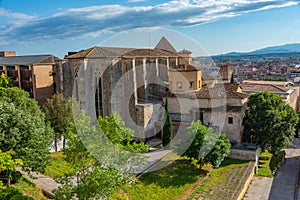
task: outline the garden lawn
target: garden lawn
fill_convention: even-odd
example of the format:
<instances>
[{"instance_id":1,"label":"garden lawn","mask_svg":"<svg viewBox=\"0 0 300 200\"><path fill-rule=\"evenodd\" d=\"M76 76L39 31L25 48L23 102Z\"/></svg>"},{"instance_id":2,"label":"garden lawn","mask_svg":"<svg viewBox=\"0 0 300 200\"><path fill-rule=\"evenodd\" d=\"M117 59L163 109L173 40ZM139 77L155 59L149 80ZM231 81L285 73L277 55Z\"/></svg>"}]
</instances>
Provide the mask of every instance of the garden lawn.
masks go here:
<instances>
[{"instance_id":1,"label":"garden lawn","mask_svg":"<svg viewBox=\"0 0 300 200\"><path fill-rule=\"evenodd\" d=\"M258 172L256 176L271 177L275 176L274 175L273 172L275 168L282 160L284 156L284 152L283 151L279 152L277 156L272 155L272 154L267 151L263 151L265 152L261 152L259 158L259 165Z\"/></svg>"},{"instance_id":2,"label":"garden lawn","mask_svg":"<svg viewBox=\"0 0 300 200\"><path fill-rule=\"evenodd\" d=\"M24 195L34 198L36 200L47 200L47 199L43 194L41 189L39 188L33 183L24 177L22 177L18 180L19 181L11 186L18 188L22 191Z\"/></svg>"},{"instance_id":3,"label":"garden lawn","mask_svg":"<svg viewBox=\"0 0 300 200\"><path fill-rule=\"evenodd\" d=\"M133 184L122 187L119 193L113 195L112 199L128 199L159 200L173 200L186 199L190 195L192 191L198 184L206 175L208 171L198 169L192 165L190 161L184 158L180 158L174 162L166 167L156 171L149 172L144 174L138 179L138 183ZM161 161L164 162L169 162L167 161Z\"/></svg>"},{"instance_id":4,"label":"garden lawn","mask_svg":"<svg viewBox=\"0 0 300 200\"><path fill-rule=\"evenodd\" d=\"M50 177L54 179L59 178L65 175L72 173L74 170L71 165L64 160L64 155L61 153L63 152L54 152L50 154L51 158L51 162L50 165L47 166L45 170L45 175Z\"/></svg>"}]
</instances>

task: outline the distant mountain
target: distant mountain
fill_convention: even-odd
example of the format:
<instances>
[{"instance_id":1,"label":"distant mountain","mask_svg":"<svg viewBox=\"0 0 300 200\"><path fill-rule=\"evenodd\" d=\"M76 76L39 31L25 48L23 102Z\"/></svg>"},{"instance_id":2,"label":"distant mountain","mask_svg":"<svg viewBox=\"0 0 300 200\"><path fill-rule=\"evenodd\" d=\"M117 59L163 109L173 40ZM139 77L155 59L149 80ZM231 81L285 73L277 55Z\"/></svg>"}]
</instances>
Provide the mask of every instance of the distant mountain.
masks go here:
<instances>
[{"instance_id":1,"label":"distant mountain","mask_svg":"<svg viewBox=\"0 0 300 200\"><path fill-rule=\"evenodd\" d=\"M238 56L251 55L268 54L286 53L289 53L300 52L300 43L295 43L293 44L288 44L277 46L268 47L264 48L249 52L232 52L224 54L221 55L223 56Z\"/></svg>"}]
</instances>

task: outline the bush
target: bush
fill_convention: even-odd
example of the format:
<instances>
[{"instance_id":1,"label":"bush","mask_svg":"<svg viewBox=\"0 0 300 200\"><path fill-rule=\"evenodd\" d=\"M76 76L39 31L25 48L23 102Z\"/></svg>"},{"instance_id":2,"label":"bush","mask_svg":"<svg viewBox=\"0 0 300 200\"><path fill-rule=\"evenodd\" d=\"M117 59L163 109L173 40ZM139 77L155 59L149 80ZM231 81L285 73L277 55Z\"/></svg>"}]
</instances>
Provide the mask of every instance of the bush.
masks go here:
<instances>
[{"instance_id":1,"label":"bush","mask_svg":"<svg viewBox=\"0 0 300 200\"><path fill-rule=\"evenodd\" d=\"M9 200L14 196L18 195L22 195L21 189L20 191L18 188L11 187L9 187L0 191L0 199L3 200Z\"/></svg>"}]
</instances>

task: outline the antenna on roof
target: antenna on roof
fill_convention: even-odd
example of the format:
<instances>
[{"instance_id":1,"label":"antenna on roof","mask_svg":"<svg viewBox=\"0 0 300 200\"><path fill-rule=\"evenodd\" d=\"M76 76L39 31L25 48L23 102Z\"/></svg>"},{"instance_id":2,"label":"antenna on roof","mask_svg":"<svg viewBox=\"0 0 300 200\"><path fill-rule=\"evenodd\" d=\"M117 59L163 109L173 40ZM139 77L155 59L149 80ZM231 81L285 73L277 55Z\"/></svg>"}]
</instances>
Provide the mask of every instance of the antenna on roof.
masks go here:
<instances>
[{"instance_id":1,"label":"antenna on roof","mask_svg":"<svg viewBox=\"0 0 300 200\"><path fill-rule=\"evenodd\" d=\"M151 51L150 44L151 40L150 31L149 29L148 41L149 49L149 54L151 57Z\"/></svg>"}]
</instances>

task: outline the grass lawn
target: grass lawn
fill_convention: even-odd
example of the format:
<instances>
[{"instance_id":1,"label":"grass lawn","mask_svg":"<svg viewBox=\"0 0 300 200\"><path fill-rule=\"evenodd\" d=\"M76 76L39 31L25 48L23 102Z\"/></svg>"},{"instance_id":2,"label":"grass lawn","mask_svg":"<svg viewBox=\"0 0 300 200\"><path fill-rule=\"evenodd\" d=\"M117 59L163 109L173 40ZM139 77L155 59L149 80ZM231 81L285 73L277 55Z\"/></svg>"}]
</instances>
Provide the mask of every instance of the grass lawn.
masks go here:
<instances>
[{"instance_id":1,"label":"grass lawn","mask_svg":"<svg viewBox=\"0 0 300 200\"><path fill-rule=\"evenodd\" d=\"M273 155L267 151L263 151L265 152L261 152L259 158L259 163L258 174L255 176L272 177L273 177L273 171L278 164L278 163L282 161L284 154L284 152L282 151L276 156Z\"/></svg>"},{"instance_id":2,"label":"grass lawn","mask_svg":"<svg viewBox=\"0 0 300 200\"><path fill-rule=\"evenodd\" d=\"M54 152L50 154L51 158L51 162L50 165L47 166L45 171L45 175L46 175L52 178L58 178L70 173L74 171L73 170L72 166L63 159L64 155L63 156L62 152Z\"/></svg>"},{"instance_id":3,"label":"grass lawn","mask_svg":"<svg viewBox=\"0 0 300 200\"><path fill-rule=\"evenodd\" d=\"M127 199L160 200L175 200L186 199L197 185L201 179L205 177L208 171L198 169L191 165L190 161L183 158L180 158L174 162L166 167L159 170L146 173L142 175L139 179L138 183L130 185L124 186L121 191L123 192L115 193L112 197L112 199ZM161 162L168 162L168 160L165 160Z\"/></svg>"},{"instance_id":4,"label":"grass lawn","mask_svg":"<svg viewBox=\"0 0 300 200\"><path fill-rule=\"evenodd\" d=\"M11 186L18 188L22 191L24 195L29 196L35 199L36 200L47 200L47 199L43 194L41 189L39 188L33 183L24 177L22 177L18 180L19 181Z\"/></svg>"},{"instance_id":5,"label":"grass lawn","mask_svg":"<svg viewBox=\"0 0 300 200\"><path fill-rule=\"evenodd\" d=\"M249 161L226 158L222 163L220 167L212 170L211 171L201 184L198 187L193 194L189 199L191 199L197 194L202 194L208 188L212 188L216 185L224 182L229 173L234 170L244 165L249 162Z\"/></svg>"}]
</instances>

